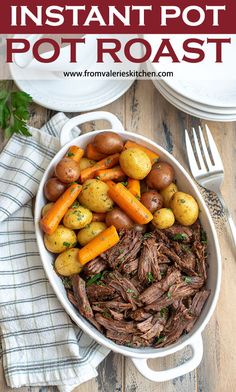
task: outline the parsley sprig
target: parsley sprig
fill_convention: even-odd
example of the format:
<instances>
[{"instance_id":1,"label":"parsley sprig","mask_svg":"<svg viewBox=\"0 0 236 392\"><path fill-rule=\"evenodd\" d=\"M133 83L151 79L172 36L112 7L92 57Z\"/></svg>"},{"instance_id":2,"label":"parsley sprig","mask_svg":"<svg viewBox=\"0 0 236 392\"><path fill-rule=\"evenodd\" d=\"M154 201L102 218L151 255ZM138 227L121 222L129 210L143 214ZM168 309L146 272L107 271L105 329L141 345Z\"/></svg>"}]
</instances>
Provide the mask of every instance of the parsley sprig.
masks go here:
<instances>
[{"instance_id":1,"label":"parsley sprig","mask_svg":"<svg viewBox=\"0 0 236 392\"><path fill-rule=\"evenodd\" d=\"M29 109L29 104L33 101L30 95L24 92L20 91L8 91L4 89L0 89L0 128L4 130L4 134L7 139L15 133L17 133L26 136L31 136L31 135L27 127L26 123L30 116Z\"/></svg>"}]
</instances>

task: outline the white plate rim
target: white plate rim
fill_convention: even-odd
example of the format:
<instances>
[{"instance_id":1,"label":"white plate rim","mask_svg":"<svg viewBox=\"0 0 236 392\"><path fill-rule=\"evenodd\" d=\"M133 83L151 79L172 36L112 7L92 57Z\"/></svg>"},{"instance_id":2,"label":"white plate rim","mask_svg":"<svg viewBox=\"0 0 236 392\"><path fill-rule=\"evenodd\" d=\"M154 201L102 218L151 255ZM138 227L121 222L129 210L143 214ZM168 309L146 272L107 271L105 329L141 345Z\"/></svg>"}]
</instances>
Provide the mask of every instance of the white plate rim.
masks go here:
<instances>
[{"instance_id":1,"label":"white plate rim","mask_svg":"<svg viewBox=\"0 0 236 392\"><path fill-rule=\"evenodd\" d=\"M221 115L236 115L236 107L226 108L218 107L205 104L202 104L196 101L190 99L180 94L179 94L174 90L170 88L170 87L164 80L161 79L157 81L164 89L177 99L182 102L197 109L205 112L206 111L210 113L213 113Z\"/></svg>"},{"instance_id":2,"label":"white plate rim","mask_svg":"<svg viewBox=\"0 0 236 392\"><path fill-rule=\"evenodd\" d=\"M54 100L46 99L43 95L39 95L33 88L33 84L29 83L35 81L23 80L19 80L13 79L18 87L18 88L26 92L32 96L34 102L40 105L49 109L57 111L70 112L77 112L94 110L100 108L109 104L113 102L119 98L126 93L129 88L131 87L135 80L117 80L117 88L111 90L110 95L106 99L97 101L93 103L88 103L87 105L83 105L80 101L76 102L74 98L70 103L63 101L59 101L54 103ZM51 82L47 80L45 81L40 81L46 83Z\"/></svg>"},{"instance_id":3,"label":"white plate rim","mask_svg":"<svg viewBox=\"0 0 236 392\"><path fill-rule=\"evenodd\" d=\"M236 121L236 114L234 115L217 115L213 113L205 112L194 108L189 105L184 104L184 103L172 96L159 85L157 80L153 80L154 85L167 101L169 101L172 105L176 107L180 110L192 116L206 120L212 121L227 122L231 122Z\"/></svg>"},{"instance_id":4,"label":"white plate rim","mask_svg":"<svg viewBox=\"0 0 236 392\"><path fill-rule=\"evenodd\" d=\"M55 111L72 112L91 111L107 105L115 101L128 91L136 79L134 78L118 79L106 79L105 88L102 95L98 98L98 97L83 100L82 96L78 94L78 97L73 96L69 102L60 98L60 93L55 97L54 93L52 95L47 91L46 95L43 94L44 90L43 86L39 91L34 85L35 80L30 80L24 79L24 73L28 71L23 69L22 70L13 63L9 66L12 77L19 89L24 90L32 96L34 102L42 106ZM37 84L39 81L43 85L50 83L50 80L36 80ZM135 62L134 66L136 71L140 70L141 64ZM79 84L79 79L75 79L75 83ZM97 79L93 79L91 83L96 83ZM139 45L139 49L135 49L142 51L141 45ZM138 37L138 36L132 33L132 37ZM121 38L128 36L126 33ZM66 81L66 79L60 79L60 81ZM19 79L19 74L23 74ZM99 86L96 90L99 91Z\"/></svg>"}]
</instances>

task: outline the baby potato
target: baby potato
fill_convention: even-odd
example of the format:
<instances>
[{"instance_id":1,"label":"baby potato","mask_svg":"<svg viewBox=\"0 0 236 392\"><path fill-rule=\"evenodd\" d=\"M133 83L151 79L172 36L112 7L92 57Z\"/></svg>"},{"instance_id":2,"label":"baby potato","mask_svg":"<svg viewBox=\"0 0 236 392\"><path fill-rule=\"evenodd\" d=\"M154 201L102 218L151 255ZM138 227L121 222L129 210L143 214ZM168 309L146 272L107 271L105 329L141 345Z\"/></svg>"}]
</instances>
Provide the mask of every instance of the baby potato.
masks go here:
<instances>
[{"instance_id":1,"label":"baby potato","mask_svg":"<svg viewBox=\"0 0 236 392\"><path fill-rule=\"evenodd\" d=\"M57 200L63 193L66 189L67 186L60 181L59 180L59 179L55 177L51 177L53 178L48 179L44 186L44 194L47 199L48 200L53 202Z\"/></svg>"},{"instance_id":2,"label":"baby potato","mask_svg":"<svg viewBox=\"0 0 236 392\"><path fill-rule=\"evenodd\" d=\"M159 229L165 229L169 228L174 224L175 220L174 214L173 213L171 209L167 208L160 208L162 209L158 210L154 213L152 222L155 227Z\"/></svg>"},{"instance_id":3,"label":"baby potato","mask_svg":"<svg viewBox=\"0 0 236 392\"><path fill-rule=\"evenodd\" d=\"M194 224L198 217L199 213L199 208L197 203L195 199L190 195L183 192L175 192L170 201L170 206L173 211L174 214L177 221L181 224L185 226L190 226Z\"/></svg>"},{"instance_id":4,"label":"baby potato","mask_svg":"<svg viewBox=\"0 0 236 392\"><path fill-rule=\"evenodd\" d=\"M57 257L55 261L55 266L54 264L57 273L63 276L69 276L80 273L82 269L82 267L78 260L78 253L79 249L77 248L72 248L70 249L65 251L59 255Z\"/></svg>"},{"instance_id":5,"label":"baby potato","mask_svg":"<svg viewBox=\"0 0 236 392\"><path fill-rule=\"evenodd\" d=\"M89 158L83 158L85 157L81 158L80 162L79 163L80 171L81 171L87 168L94 166L96 163L96 161L88 159Z\"/></svg>"},{"instance_id":6,"label":"baby potato","mask_svg":"<svg viewBox=\"0 0 236 392\"><path fill-rule=\"evenodd\" d=\"M161 195L156 191L154 190L150 190L152 191L145 192L141 195L141 199L140 200L143 205L152 213L153 213L157 210L162 208L163 204L163 199Z\"/></svg>"},{"instance_id":7,"label":"baby potato","mask_svg":"<svg viewBox=\"0 0 236 392\"><path fill-rule=\"evenodd\" d=\"M80 168L78 163L70 158L65 157L56 165L55 170L55 174L58 179L62 182L67 184L73 182L77 181L80 175Z\"/></svg>"},{"instance_id":8,"label":"baby potato","mask_svg":"<svg viewBox=\"0 0 236 392\"><path fill-rule=\"evenodd\" d=\"M101 132L95 136L93 144L94 144L95 149L96 149L101 153L105 154L110 155L121 152L124 144L122 139L120 135L114 132Z\"/></svg>"},{"instance_id":9,"label":"baby potato","mask_svg":"<svg viewBox=\"0 0 236 392\"><path fill-rule=\"evenodd\" d=\"M80 229L84 227L92 221L92 216L93 218L92 212L86 208L81 206L72 206L67 212L64 217L63 219L63 223L65 227L70 228L68 229L76 230Z\"/></svg>"},{"instance_id":10,"label":"baby potato","mask_svg":"<svg viewBox=\"0 0 236 392\"><path fill-rule=\"evenodd\" d=\"M118 230L123 229L130 229L133 227L134 223L129 217L126 213L119 208L114 208L114 209L106 214L106 218L105 221L108 227L112 225Z\"/></svg>"},{"instance_id":11,"label":"baby potato","mask_svg":"<svg viewBox=\"0 0 236 392\"><path fill-rule=\"evenodd\" d=\"M175 193L179 190L178 189L175 183L171 183L171 184L167 186L167 187L160 191L160 193L163 199L164 204L164 208L165 207L169 208L169 204L172 197L174 193Z\"/></svg>"},{"instance_id":12,"label":"baby potato","mask_svg":"<svg viewBox=\"0 0 236 392\"><path fill-rule=\"evenodd\" d=\"M47 213L54 203L52 202L48 203L42 208L41 214L43 218Z\"/></svg>"},{"instance_id":13,"label":"baby potato","mask_svg":"<svg viewBox=\"0 0 236 392\"><path fill-rule=\"evenodd\" d=\"M145 178L151 170L152 167L151 162L149 158L145 152L139 149L135 148L129 148L125 150L120 154L119 162L122 169L127 176L134 179L141 180Z\"/></svg>"},{"instance_id":14,"label":"baby potato","mask_svg":"<svg viewBox=\"0 0 236 392\"><path fill-rule=\"evenodd\" d=\"M151 170L146 179L147 186L151 189L155 189L159 191L164 189L173 182L175 175L174 168L169 163L160 161L160 162L154 164Z\"/></svg>"},{"instance_id":15,"label":"baby potato","mask_svg":"<svg viewBox=\"0 0 236 392\"><path fill-rule=\"evenodd\" d=\"M55 253L60 253L66 250L75 246L77 242L76 239L76 235L74 231L61 225L59 225L55 232L51 235L47 234L44 235L44 242L45 246L50 252Z\"/></svg>"},{"instance_id":16,"label":"baby potato","mask_svg":"<svg viewBox=\"0 0 236 392\"><path fill-rule=\"evenodd\" d=\"M82 229L78 232L77 238L80 245L83 246L85 245L98 235L100 233L106 229L107 227L105 223L103 222L91 222L88 226Z\"/></svg>"},{"instance_id":17,"label":"baby potato","mask_svg":"<svg viewBox=\"0 0 236 392\"><path fill-rule=\"evenodd\" d=\"M110 211L113 207L114 204L112 200L108 195L108 189L109 189L107 184L97 179L90 179L85 181L83 185L82 190L79 196L79 202L85 207L94 212L99 213L104 213Z\"/></svg>"}]
</instances>

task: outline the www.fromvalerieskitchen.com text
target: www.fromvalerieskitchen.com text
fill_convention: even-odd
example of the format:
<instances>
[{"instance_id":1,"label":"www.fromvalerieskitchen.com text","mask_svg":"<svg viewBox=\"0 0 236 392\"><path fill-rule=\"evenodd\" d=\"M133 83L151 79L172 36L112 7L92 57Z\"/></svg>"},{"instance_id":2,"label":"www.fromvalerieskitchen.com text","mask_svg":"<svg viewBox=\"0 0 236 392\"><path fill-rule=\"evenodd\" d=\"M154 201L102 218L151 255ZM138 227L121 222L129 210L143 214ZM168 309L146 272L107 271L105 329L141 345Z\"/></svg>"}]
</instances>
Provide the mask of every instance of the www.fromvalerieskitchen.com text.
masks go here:
<instances>
[{"instance_id":1,"label":"www.fromvalerieskitchen.com text","mask_svg":"<svg viewBox=\"0 0 236 392\"><path fill-rule=\"evenodd\" d=\"M123 70L117 71L112 70L106 71L96 71L84 70L82 71L64 71L63 73L64 77L73 78L142 78L146 79L153 78L170 78L174 76L174 72L164 71L160 71L158 72L142 70L139 71L135 70L121 71Z\"/></svg>"}]
</instances>

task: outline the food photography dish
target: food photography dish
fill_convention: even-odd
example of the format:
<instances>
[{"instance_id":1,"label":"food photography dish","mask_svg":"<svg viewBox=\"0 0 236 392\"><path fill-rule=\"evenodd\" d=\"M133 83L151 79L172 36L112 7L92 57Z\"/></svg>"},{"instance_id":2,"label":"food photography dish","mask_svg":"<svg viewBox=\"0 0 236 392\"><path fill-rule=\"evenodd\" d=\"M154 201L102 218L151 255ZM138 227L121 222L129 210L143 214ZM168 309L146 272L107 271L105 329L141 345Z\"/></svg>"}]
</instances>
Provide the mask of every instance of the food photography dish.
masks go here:
<instances>
[{"instance_id":1,"label":"food photography dish","mask_svg":"<svg viewBox=\"0 0 236 392\"><path fill-rule=\"evenodd\" d=\"M94 114L83 115L71 119L62 131L60 140L63 147L51 162L44 175L37 194L35 208L35 223L37 239L44 267L48 277L61 303L74 321L95 340L116 352L132 357L134 363L142 374L151 380L162 381L173 378L199 365L203 351L201 333L212 314L219 294L221 275L221 266L219 245L212 220L200 194L190 177L177 161L168 152L145 137L117 129L117 121L111 114L95 112ZM93 269L93 264L96 273L96 266L99 272L105 271L103 267L108 268L106 286L111 296L107 298L111 300L117 296L127 309L147 311L149 325L150 329L159 321L155 328L159 326L162 343L166 342L161 332L170 315L161 316L160 313L169 312L167 304L173 304L172 294L167 289L173 278L173 282L179 281L180 290L180 299L184 297L184 292L187 288L186 298L195 303L199 300L199 318L191 319L186 325L186 332L192 326L188 333L183 335L179 329L173 336L169 335L169 344L161 344L159 349L156 340L139 338L143 336L141 322L147 320L141 318L139 322L134 320L127 312L127 321L123 314L109 308L103 300L104 312L95 310L95 318L91 318L93 313L92 307L99 309L96 299L91 292L91 287L103 289L105 281L101 280L101 285L91 284L86 288L86 281L91 278L97 279L97 274L89 271L89 265ZM134 179L142 178L148 187L147 192L154 187L158 177L152 172L165 170L160 177L160 182L155 189L167 193L166 198L170 198L167 187L175 180L179 191L167 207L161 208L154 213L154 220L151 212L142 203L143 191L140 202L120 181L115 183L110 179L107 184L99 178L106 175L118 181L117 173L123 181L127 181L127 174L132 175L132 166L137 172L133 175ZM173 226L175 220L174 212L180 223L189 225L189 235L199 239L200 223L196 223L198 216L198 205L201 211L199 218L207 237L207 262L205 258L205 245L198 242L204 256L200 256L199 263L203 263L201 267L193 267L194 260L189 261L188 268L173 250L173 246L178 248L181 243L171 232L171 227L184 237L188 235L180 225ZM58 187L59 197L42 218L42 210L49 201L56 200L56 196L47 193L52 174L60 177L53 177L53 181L72 181L72 178L66 180L65 173L72 172L74 150L78 151L78 157L87 165L94 165L74 174L73 180L79 180L72 187L65 190L70 196L74 193L74 201L70 200L68 207L72 207L64 217L63 222L65 226L58 226L63 216L59 215L57 208L65 194L61 193L64 189ZM179 350L189 344L193 351L192 357L188 362L175 368L164 371L155 372L148 368L146 359L166 356ZM74 127L94 118L95 119L102 118L108 120L113 125L110 131L106 131L108 136L108 147L118 147L113 150L105 150L106 133L102 134L103 131L95 131L90 134L84 134L68 142L70 132ZM131 230L119 238L117 231L113 225L109 226L111 222L121 228L118 216L111 217L114 201L119 209L122 205L125 210L123 220L134 220L138 224L147 224L153 220L154 229L147 229L147 235ZM143 263L148 262L149 266L142 265L139 257L139 267L136 278L132 271L130 275L125 273L126 262L122 263L122 251L125 252L124 243L131 247L130 242L136 245L134 250L133 263L138 256L142 258L141 252L147 252L147 256L143 255ZM159 243L159 248L164 247L165 251L161 255L168 269L163 275L167 274L167 278L161 276L161 270L157 271L152 269L152 252L156 253ZM60 277L64 273L67 277L70 271L64 270L71 267L74 272L77 265L77 273L73 282L74 292L69 291L70 302ZM160 301L164 300L163 305L150 307L150 298L145 299L151 289L153 283L159 291ZM93 231L92 213L107 214L105 220L108 224L102 224ZM115 326L110 330L111 321L120 326L120 331L125 332L125 328L131 328L128 337L121 334L120 343L114 335ZM104 158L96 163L87 160L95 157L95 153L103 154L109 151L120 151L114 154ZM125 344L121 339L130 338L130 332L135 336L134 330L137 334L137 347L132 348L132 341ZM133 274L138 286L131 283L132 288L125 286L126 279L130 280ZM83 279L79 273L84 263L88 276ZM114 257L106 247L109 238L113 246ZM102 139L102 150L96 150L96 140L100 140L99 135ZM155 159L151 162L143 148L150 150ZM95 303L91 307L85 290L90 293ZM74 222L74 217L77 213L79 217L79 225ZM133 290L135 294L135 302L128 290ZM97 332L104 327L106 320L108 324L108 329ZM53 251L57 253L65 251L57 259ZM71 252L67 247L77 246L81 249L76 248ZM118 320L112 316L112 310L116 317L122 317L122 321ZM178 284L172 288L176 291L178 299ZM94 149L92 156L89 147L91 143ZM193 243L189 242L190 246L189 252L194 257L191 248ZM100 257L102 252L104 259L93 260L96 257ZM182 266L175 268L177 259ZM87 161L80 157L84 151ZM109 143L109 135L116 138ZM77 195L79 203L73 206L73 202L77 200ZM78 244L75 232L70 227L76 228ZM126 148L127 144L133 146L137 148ZM84 304L81 301L81 295L83 291ZM56 218L56 226L51 227L52 221L55 223ZM166 317L164 324L159 320ZM184 332L185 328L183 322L181 331ZM49 199L45 198L45 188ZM114 278L109 277L109 273L114 274ZM176 315L180 311L177 304ZM197 273L196 268L200 268L201 272ZM83 225L81 220L81 213L84 220ZM131 266L134 272L137 266ZM187 313L187 304L183 306ZM116 173L112 167L118 168ZM91 238L98 233L96 239ZM184 214L180 211L184 207ZM102 249L101 253L95 249ZM69 259L73 260L70 266ZM105 228L104 236L101 234ZM90 318L91 323L85 319ZM189 281L193 281L193 287ZM158 305L158 299L154 300ZM122 129L121 123L118 128ZM80 309L79 313L75 306ZM110 287L109 278L112 283ZM74 255L77 254L77 261ZM171 194L174 189L170 189ZM107 241L103 241L106 236ZM104 317L104 313L109 318ZM145 203L150 207L149 203ZM80 210L82 206L84 210ZM78 230L82 225L82 229ZM112 233L108 233L111 229ZM181 295L183 289L183 297Z\"/></svg>"},{"instance_id":2,"label":"food photography dish","mask_svg":"<svg viewBox=\"0 0 236 392\"><path fill-rule=\"evenodd\" d=\"M236 318L234 299L236 295L236 202L235 152L236 140L236 1L189 2L133 1L116 2L97 0L95 4L54 4L44 0L27 2L2 2L0 16L0 348L0 392L211 392L235 392L236 378L235 324Z\"/></svg>"},{"instance_id":3,"label":"food photography dish","mask_svg":"<svg viewBox=\"0 0 236 392\"><path fill-rule=\"evenodd\" d=\"M28 128L31 136L14 135L3 150L1 158L2 181L1 198L1 214L5 216L0 228L4 237L0 279L6 294L1 300L6 311L2 321L6 383L2 378L1 386L37 385L39 376L43 385L54 388L50 368L53 364L51 358L56 358L56 385L65 384L64 388L82 392L92 389L97 392L114 390L114 376L116 388L160 391L165 385L166 391L181 390L183 384L190 391L196 390L196 380L200 380L207 391L210 379L218 380L213 392L224 391L224 384L230 390L234 376L232 362L226 361L230 380L224 378L224 358L230 355L233 332L225 316L225 309L233 309L232 296L234 289L234 249L227 218L214 193L198 187L195 181L203 181L206 187L210 186L210 178L197 177L199 173L210 174L204 166L209 158L205 150L201 158L196 140L203 136L198 130L199 125L207 140L206 123L185 114L164 100L151 81L137 81L125 95L101 111L67 117L62 113L55 114L33 103L30 109L30 125L42 126L47 118L51 119L42 129ZM215 123L208 123L214 143L209 139L210 151L220 169L216 149L220 155L224 169L223 194L229 210L234 211L233 166L235 131L233 123ZM18 344L12 348L12 337L18 334L22 335L20 351L29 353L18 362ZM55 205L56 209L50 219L46 219L46 226L39 224L49 207ZM189 145L190 139L202 166L197 170ZM179 193L183 194L176 205L168 206L168 199ZM18 98L14 84L8 84L8 90L13 100ZM59 226L52 234L44 232L50 222ZM37 375L33 369L31 382L25 378L32 366L41 369ZM87 370L82 373L78 353L73 353L77 347ZM189 207L188 213L182 221L180 211L186 203ZM32 206L31 197L37 193L36 204ZM97 358L91 374L91 358ZM13 306L11 318L6 302ZM159 302L161 309L148 309ZM140 216L150 222L135 222ZM219 368L216 359L220 356L223 365ZM17 372L11 373L12 364L18 367ZM75 275L75 292L70 274ZM13 332L11 320L18 320ZM83 267L77 257L82 252ZM74 188L76 201L71 200ZM78 370L76 382L72 376ZM159 182L165 179L162 190ZM65 354L69 359L65 368ZM199 242L199 224L202 228ZM185 144L185 133L189 138ZM100 377L104 386L100 387ZM6 286L6 273L9 278ZM110 185L110 196L107 189Z\"/></svg>"}]
</instances>

